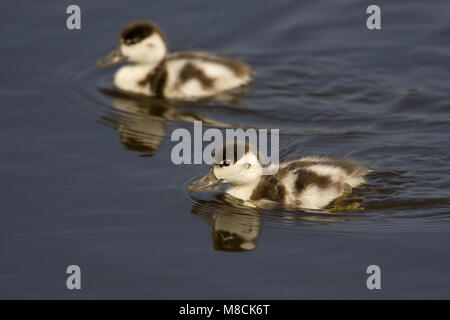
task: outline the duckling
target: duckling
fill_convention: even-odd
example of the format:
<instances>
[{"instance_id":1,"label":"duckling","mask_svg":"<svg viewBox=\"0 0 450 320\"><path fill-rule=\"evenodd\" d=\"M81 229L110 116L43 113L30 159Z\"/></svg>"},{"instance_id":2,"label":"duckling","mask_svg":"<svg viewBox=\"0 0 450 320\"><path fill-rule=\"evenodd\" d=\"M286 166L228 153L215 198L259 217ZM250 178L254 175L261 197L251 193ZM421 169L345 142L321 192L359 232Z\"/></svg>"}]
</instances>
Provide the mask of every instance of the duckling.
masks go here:
<instances>
[{"instance_id":1,"label":"duckling","mask_svg":"<svg viewBox=\"0 0 450 320\"><path fill-rule=\"evenodd\" d=\"M156 24L146 21L137 21L126 26L120 33L120 46L98 62L98 67L106 67L128 61L133 62L133 64L121 67L114 76L115 87L121 91L134 94L181 100L190 100L210 97L222 92L237 88L248 83L251 78L251 68L246 64L238 60L225 57L221 57L203 52L185 51L169 54L166 37Z\"/></svg>"},{"instance_id":2,"label":"duckling","mask_svg":"<svg viewBox=\"0 0 450 320\"><path fill-rule=\"evenodd\" d=\"M268 175L263 175L263 169L268 166L262 164L258 153L248 143L234 142L223 145L221 149L215 149L212 153L212 168L204 177L192 183L189 187L189 191L200 191L210 189L222 183L230 183L225 192L236 198L247 201L269 200L281 203L286 205L304 209L321 209L325 207L338 197L348 193L365 182L364 176L372 171L352 162L339 158L324 156L308 156L295 159L279 164L276 173Z\"/></svg>"}]
</instances>

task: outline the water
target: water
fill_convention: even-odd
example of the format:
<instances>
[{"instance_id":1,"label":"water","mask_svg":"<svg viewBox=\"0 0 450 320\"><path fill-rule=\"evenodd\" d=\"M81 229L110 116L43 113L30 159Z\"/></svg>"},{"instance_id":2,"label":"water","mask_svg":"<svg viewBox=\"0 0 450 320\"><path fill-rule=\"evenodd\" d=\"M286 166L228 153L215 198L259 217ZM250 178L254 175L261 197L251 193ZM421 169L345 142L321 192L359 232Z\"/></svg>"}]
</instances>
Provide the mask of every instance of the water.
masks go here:
<instances>
[{"instance_id":1,"label":"water","mask_svg":"<svg viewBox=\"0 0 450 320\"><path fill-rule=\"evenodd\" d=\"M65 26L67 1L30 3L20 1L3 5L1 15L2 84L0 95L2 103L1 132L3 147L1 160L0 261L0 298L6 298L328 298L449 298L450 183L449 170L450 96L448 92L450 63L448 16L449 1L435 1L432 7L422 1L378 1L382 11L382 31L368 31L365 26L367 1L229 1L204 1L104 2L77 1L82 11L82 31L68 31ZM359 209L306 212L291 211L280 206L266 209L243 208L218 192L188 194L186 186L207 170L207 165L172 165L170 133L179 127L193 131L193 120L203 120L205 128L235 126L280 129L280 150L283 160L306 154L325 153L349 157L376 171L345 203L359 203ZM150 99L134 99L110 94L113 69L97 69L95 62L116 46L119 28L136 19L150 19L162 25L173 50L197 48L239 57L252 65L258 74L248 89L229 100L176 104ZM77 292L66 290L66 266L77 263L82 268L82 290ZM382 291L369 291L366 287L366 268L375 263L382 269ZM222 241L233 233L240 235L232 243Z\"/></svg>"}]
</instances>

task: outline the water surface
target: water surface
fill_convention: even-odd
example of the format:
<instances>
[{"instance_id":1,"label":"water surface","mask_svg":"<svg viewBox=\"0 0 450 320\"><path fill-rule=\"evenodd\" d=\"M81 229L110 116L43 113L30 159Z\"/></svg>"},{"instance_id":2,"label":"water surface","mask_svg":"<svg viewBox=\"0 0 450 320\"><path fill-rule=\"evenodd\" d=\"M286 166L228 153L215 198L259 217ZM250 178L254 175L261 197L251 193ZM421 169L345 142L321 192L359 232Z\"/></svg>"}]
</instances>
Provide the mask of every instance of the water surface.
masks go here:
<instances>
[{"instance_id":1,"label":"water surface","mask_svg":"<svg viewBox=\"0 0 450 320\"><path fill-rule=\"evenodd\" d=\"M103 2L77 1L82 10L82 30L69 32L65 26L67 1L34 3L21 1L2 5L1 33L2 39L1 135L3 144L1 161L0 260L0 298L277 298L449 298L450 182L449 170L450 104L448 73L450 69L449 2L397 1L378 1L382 11L382 31L368 31L365 25L367 1L204 1ZM280 207L262 209L241 207L218 191L190 194L185 187L208 169L206 165L175 166L170 159L172 130L183 128L193 131L193 120L204 120L204 128L235 126L280 129L280 151L283 160L309 154L330 154L348 157L374 170L366 185L356 190L343 204L357 203L360 208L325 212L299 212ZM113 69L97 69L96 61L116 46L119 29L134 19L149 19L161 24L173 50L198 48L245 59L258 73L250 86L230 100L176 104L154 99L137 99L111 94ZM82 268L82 290L77 292L66 290L66 266L76 264ZM366 290L366 268L375 263L382 269L382 291Z\"/></svg>"}]
</instances>

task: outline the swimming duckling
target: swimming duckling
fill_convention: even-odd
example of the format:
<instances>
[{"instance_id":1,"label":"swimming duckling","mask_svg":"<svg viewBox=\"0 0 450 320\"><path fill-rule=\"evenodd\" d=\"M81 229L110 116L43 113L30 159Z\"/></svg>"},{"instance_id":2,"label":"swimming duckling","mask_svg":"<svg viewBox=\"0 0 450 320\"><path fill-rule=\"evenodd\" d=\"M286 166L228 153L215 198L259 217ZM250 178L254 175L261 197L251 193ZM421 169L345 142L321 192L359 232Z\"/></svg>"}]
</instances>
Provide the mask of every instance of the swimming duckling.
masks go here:
<instances>
[{"instance_id":1,"label":"swimming duckling","mask_svg":"<svg viewBox=\"0 0 450 320\"><path fill-rule=\"evenodd\" d=\"M209 97L228 90L239 87L249 82L251 70L249 66L241 61L229 58L216 56L208 53L200 52L180 52L168 54L166 38L155 23L144 21L137 21L126 26L120 33L120 46L98 63L99 67L106 67L127 61L135 63L122 67L115 73L114 84L119 90L130 93L176 99L188 100Z\"/></svg>"},{"instance_id":2,"label":"swimming duckling","mask_svg":"<svg viewBox=\"0 0 450 320\"><path fill-rule=\"evenodd\" d=\"M321 209L337 198L349 192L354 188L364 183L364 176L372 171L361 166L343 159L324 156L309 156L296 159L280 164L275 174L263 175L264 166L261 162L258 153L247 143L239 143L235 142L222 145L222 149L215 149L212 154L213 164L209 172L202 178L192 183L189 187L189 191L198 191L210 189L222 183L229 183L230 185L226 192L234 197L245 201L270 200L298 208Z\"/></svg>"}]
</instances>

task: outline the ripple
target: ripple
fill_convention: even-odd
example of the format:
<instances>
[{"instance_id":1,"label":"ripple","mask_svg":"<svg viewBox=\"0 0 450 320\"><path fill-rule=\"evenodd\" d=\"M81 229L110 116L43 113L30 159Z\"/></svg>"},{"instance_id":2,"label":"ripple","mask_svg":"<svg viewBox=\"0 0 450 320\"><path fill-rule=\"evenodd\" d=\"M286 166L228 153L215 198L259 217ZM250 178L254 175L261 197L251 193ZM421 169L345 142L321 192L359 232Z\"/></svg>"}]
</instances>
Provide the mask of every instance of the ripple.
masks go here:
<instances>
[{"instance_id":1,"label":"ripple","mask_svg":"<svg viewBox=\"0 0 450 320\"><path fill-rule=\"evenodd\" d=\"M55 96L67 107L78 114L85 117L97 119L98 117L106 112L112 112L113 109L107 98L99 92L97 88L107 83L107 76L101 73L95 64L86 66L80 61L72 61L59 69L56 76L59 80L58 86L56 86Z\"/></svg>"},{"instance_id":2,"label":"ripple","mask_svg":"<svg viewBox=\"0 0 450 320\"><path fill-rule=\"evenodd\" d=\"M337 201L332 205L323 210L295 210L289 209L279 204L270 204L265 207L251 202L251 206L246 205L241 201L224 194L223 188L219 188L213 191L193 193L187 191L188 185L201 176L200 169L197 174L186 178L182 185L184 194L191 204L193 213L204 218L211 220L216 216L232 213L250 215L258 215L264 228L334 233L367 233L442 232L448 230L447 224L450 219L450 198L425 198L403 197L397 195L396 186L401 185L400 181L405 179L401 172L381 172L376 174L378 179L383 178L386 184L382 187L368 184L354 190L352 194Z\"/></svg>"},{"instance_id":3,"label":"ripple","mask_svg":"<svg viewBox=\"0 0 450 320\"><path fill-rule=\"evenodd\" d=\"M293 68L266 66L261 71L261 78L235 100L210 101L182 104L144 97L129 97L114 91L111 84L112 70L101 70L96 67L93 58L70 62L59 70L57 76L60 81L55 94L64 105L80 115L97 121L117 131L123 146L144 156L153 156L168 138L168 131L175 126L184 126L201 119L209 126L222 128L233 127L280 128L280 155L284 160L304 154L321 153L349 155L363 161L376 172L368 177L368 184L355 190L352 195L340 200L339 206L332 205L324 210L292 210L276 204L250 207L224 194L222 189L201 193L189 193L187 186L207 170L205 166L194 166L171 173L169 185L177 187L189 205L191 213L214 224L218 217L237 228L252 226L259 230L266 228L312 232L388 232L441 232L448 229L450 201L426 181L438 181L442 185L448 184L448 178L443 178L439 170L431 170L439 159L439 165L446 165L447 154L440 145L410 144L412 134L418 135L410 128L439 123L421 118L416 114L406 118L402 113L412 104L415 111L430 97L411 91L397 93L387 88L388 83L383 83L385 75L354 70L345 71L345 66L336 67L333 60L327 61L328 65L314 65L314 61L307 67ZM373 110L368 108L392 99L385 109ZM385 114L391 107L396 113L387 119ZM93 61L87 67L84 61ZM272 82L276 73L277 83ZM168 160L168 155L161 156Z\"/></svg>"}]
</instances>

